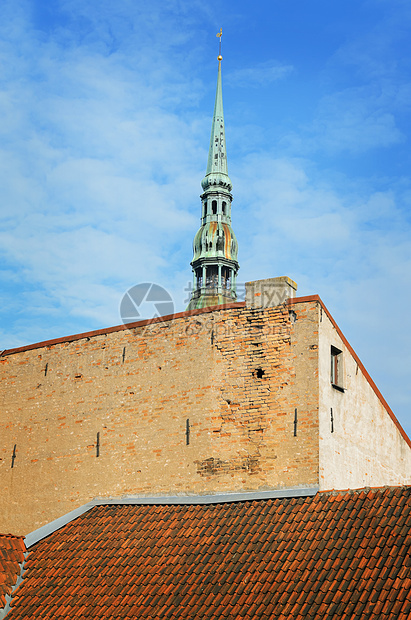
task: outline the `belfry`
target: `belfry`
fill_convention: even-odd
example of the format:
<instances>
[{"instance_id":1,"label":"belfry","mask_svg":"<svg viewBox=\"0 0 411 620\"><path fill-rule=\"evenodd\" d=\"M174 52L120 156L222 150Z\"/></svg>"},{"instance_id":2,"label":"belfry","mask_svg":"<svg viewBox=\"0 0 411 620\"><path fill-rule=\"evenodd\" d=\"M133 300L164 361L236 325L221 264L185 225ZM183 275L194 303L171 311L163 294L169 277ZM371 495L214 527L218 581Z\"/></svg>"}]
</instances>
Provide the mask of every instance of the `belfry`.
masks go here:
<instances>
[{"instance_id":1,"label":"belfry","mask_svg":"<svg viewBox=\"0 0 411 620\"><path fill-rule=\"evenodd\" d=\"M193 292L187 310L190 310L230 303L236 300L236 278L239 267L237 260L238 250L238 243L231 226L232 183L228 176L222 94L221 63L221 31L220 34L220 53L218 57L218 74L216 94L206 174L201 183L203 190L201 197L202 207L201 226L195 236L193 244L193 259L191 263L193 274Z\"/></svg>"}]
</instances>

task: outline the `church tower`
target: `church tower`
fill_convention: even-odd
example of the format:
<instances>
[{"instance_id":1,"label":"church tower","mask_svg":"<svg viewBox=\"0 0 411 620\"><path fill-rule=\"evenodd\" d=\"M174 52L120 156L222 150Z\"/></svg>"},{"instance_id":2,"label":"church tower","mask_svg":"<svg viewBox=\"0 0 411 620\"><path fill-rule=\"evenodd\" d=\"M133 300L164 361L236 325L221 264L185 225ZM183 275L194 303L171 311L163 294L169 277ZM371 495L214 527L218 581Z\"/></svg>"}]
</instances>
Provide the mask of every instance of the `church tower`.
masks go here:
<instances>
[{"instance_id":1,"label":"church tower","mask_svg":"<svg viewBox=\"0 0 411 620\"><path fill-rule=\"evenodd\" d=\"M193 274L193 292L187 310L191 310L228 303L236 301L236 278L239 267L237 260L238 250L238 243L231 226L232 183L228 175L225 141L225 133L222 94L221 65L221 31L220 34L220 53L218 57L218 77L207 167L205 176L201 183L203 190L201 197L202 207L201 226L195 236L193 244L193 259L191 263Z\"/></svg>"}]
</instances>

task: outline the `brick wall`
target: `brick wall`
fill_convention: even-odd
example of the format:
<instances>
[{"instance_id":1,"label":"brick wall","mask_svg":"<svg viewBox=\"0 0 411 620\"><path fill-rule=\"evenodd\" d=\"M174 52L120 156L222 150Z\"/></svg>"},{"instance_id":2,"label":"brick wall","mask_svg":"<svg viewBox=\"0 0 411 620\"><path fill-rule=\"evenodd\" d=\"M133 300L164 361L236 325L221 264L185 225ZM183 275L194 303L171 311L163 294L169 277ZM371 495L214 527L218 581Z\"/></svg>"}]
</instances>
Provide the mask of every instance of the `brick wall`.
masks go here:
<instances>
[{"instance_id":1,"label":"brick wall","mask_svg":"<svg viewBox=\"0 0 411 620\"><path fill-rule=\"evenodd\" d=\"M25 534L96 497L117 497L130 494L155 495L199 494L313 485L318 484L318 310L317 301L265 309L236 307L195 314L184 314L174 319L134 328L90 335L75 341L61 341L0 357L1 416L0 421L0 481L2 492L0 531ZM297 408L296 437L294 421Z\"/></svg>"}]
</instances>

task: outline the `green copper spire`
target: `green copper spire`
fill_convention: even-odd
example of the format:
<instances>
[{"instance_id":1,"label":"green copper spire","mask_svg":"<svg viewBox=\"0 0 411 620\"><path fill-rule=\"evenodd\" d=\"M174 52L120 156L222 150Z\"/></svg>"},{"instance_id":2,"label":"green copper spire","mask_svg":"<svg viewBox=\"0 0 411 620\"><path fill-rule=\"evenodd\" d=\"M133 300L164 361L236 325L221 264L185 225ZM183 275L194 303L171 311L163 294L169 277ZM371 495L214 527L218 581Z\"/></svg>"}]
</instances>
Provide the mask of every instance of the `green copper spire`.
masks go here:
<instances>
[{"instance_id":1,"label":"green copper spire","mask_svg":"<svg viewBox=\"0 0 411 620\"><path fill-rule=\"evenodd\" d=\"M221 61L219 60L217 85L215 102L213 118L208 159L206 173L206 178L211 174L220 176L221 175L228 177L227 166L227 161L225 143L225 133L223 107L222 92L221 67Z\"/></svg>"},{"instance_id":2,"label":"green copper spire","mask_svg":"<svg viewBox=\"0 0 411 620\"><path fill-rule=\"evenodd\" d=\"M222 57L220 48L216 94L206 174L201 184L204 192L201 196L202 204L201 226L194 238L193 249L194 255L191 264L193 271L193 292L187 310L229 303L236 300L236 278L239 267L237 260L238 248L237 240L231 227L231 220L232 184L227 171L227 161L225 143L225 133L222 94L221 61ZM221 30L219 35L221 47Z\"/></svg>"}]
</instances>

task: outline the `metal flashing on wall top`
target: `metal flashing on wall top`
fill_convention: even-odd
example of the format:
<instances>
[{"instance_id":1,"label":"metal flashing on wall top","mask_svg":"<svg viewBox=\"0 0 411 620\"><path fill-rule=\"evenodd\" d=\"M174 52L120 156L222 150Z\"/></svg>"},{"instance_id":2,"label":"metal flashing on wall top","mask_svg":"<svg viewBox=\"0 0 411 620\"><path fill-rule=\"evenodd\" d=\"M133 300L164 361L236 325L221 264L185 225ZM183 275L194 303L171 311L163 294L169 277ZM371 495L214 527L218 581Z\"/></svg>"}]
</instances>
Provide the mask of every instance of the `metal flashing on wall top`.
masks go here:
<instances>
[{"instance_id":1,"label":"metal flashing on wall top","mask_svg":"<svg viewBox=\"0 0 411 620\"><path fill-rule=\"evenodd\" d=\"M96 498L88 503L66 514L28 534L24 541L27 549L91 509L96 506L107 505L202 505L259 500L314 496L319 490L317 484L309 487L293 487L276 490L231 493L210 495L192 496L130 496L119 498Z\"/></svg>"}]
</instances>

